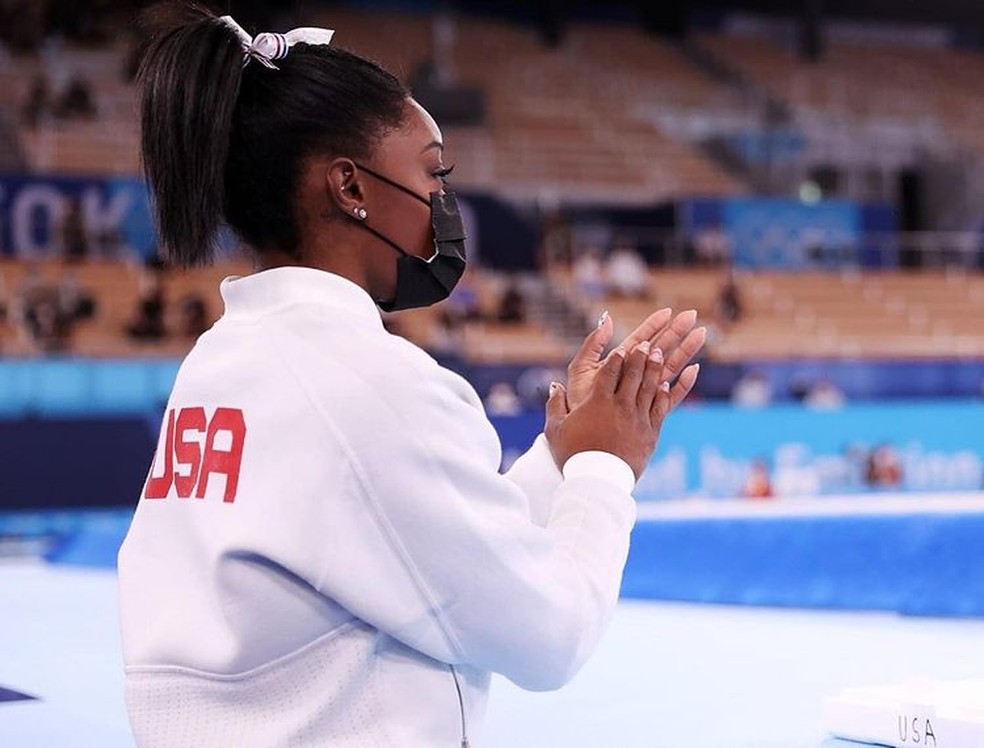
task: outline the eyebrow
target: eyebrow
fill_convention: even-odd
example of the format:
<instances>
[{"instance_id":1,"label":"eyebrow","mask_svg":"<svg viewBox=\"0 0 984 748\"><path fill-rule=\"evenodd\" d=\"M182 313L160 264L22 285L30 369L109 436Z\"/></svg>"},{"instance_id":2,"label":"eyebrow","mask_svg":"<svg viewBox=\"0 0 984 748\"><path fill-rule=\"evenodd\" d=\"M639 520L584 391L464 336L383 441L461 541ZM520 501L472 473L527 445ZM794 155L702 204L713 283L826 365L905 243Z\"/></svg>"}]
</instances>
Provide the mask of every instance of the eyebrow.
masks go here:
<instances>
[{"instance_id":1,"label":"eyebrow","mask_svg":"<svg viewBox=\"0 0 984 748\"><path fill-rule=\"evenodd\" d=\"M435 140L430 143L422 149L422 153L428 150L433 148L437 148L443 151L444 147L443 143Z\"/></svg>"}]
</instances>

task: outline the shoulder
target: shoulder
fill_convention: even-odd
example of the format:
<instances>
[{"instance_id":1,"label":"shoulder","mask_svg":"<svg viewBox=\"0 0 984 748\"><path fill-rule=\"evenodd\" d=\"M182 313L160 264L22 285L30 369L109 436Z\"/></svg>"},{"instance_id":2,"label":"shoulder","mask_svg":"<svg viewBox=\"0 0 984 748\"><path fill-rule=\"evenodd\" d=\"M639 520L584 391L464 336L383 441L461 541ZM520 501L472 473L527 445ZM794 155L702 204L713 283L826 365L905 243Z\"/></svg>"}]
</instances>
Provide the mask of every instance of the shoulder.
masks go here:
<instances>
[{"instance_id":1,"label":"shoulder","mask_svg":"<svg viewBox=\"0 0 984 748\"><path fill-rule=\"evenodd\" d=\"M352 418L363 420L373 415L403 421L430 417L436 408L441 412L471 411L485 419L481 401L474 389L462 376L442 366L425 351L404 338L390 334L379 326L365 323L349 324L347 320L303 320L305 314L291 314L290 324L270 324L262 337L269 342L269 350L284 373L285 383L292 383L309 397L313 406L334 419L344 420Z\"/></svg>"}]
</instances>

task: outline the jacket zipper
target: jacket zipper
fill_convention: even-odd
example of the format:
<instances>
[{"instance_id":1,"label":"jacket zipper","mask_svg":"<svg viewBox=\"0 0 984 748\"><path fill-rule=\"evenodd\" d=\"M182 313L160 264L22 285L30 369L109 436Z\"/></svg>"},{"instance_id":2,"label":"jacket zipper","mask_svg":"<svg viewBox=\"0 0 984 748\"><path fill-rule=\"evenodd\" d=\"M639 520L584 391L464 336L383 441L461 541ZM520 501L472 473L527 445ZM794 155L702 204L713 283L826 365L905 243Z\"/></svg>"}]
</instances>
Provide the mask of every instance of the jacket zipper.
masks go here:
<instances>
[{"instance_id":1,"label":"jacket zipper","mask_svg":"<svg viewBox=\"0 0 984 748\"><path fill-rule=\"evenodd\" d=\"M467 736L466 724L462 693L456 670L454 665L449 665L457 695L461 725L461 739L460 748L469 748L470 744L469 740Z\"/></svg>"}]
</instances>

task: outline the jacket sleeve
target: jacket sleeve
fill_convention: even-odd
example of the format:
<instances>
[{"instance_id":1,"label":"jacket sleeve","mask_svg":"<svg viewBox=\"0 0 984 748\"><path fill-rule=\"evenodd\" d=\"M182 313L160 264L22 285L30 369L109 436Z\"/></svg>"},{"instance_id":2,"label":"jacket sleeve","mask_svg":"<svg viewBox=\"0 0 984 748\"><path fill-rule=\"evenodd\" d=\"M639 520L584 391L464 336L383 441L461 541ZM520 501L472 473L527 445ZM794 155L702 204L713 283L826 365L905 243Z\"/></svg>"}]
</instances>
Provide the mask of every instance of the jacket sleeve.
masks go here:
<instances>
[{"instance_id":1,"label":"jacket sleeve","mask_svg":"<svg viewBox=\"0 0 984 748\"><path fill-rule=\"evenodd\" d=\"M511 481L522 489L530 504L530 513L532 521L539 526L545 527L548 523L552 507L552 498L563 481L563 475L556 465L550 450L545 434L541 433L537 436L529 450L518 457L505 475Z\"/></svg>"},{"instance_id":2,"label":"jacket sleeve","mask_svg":"<svg viewBox=\"0 0 984 748\"><path fill-rule=\"evenodd\" d=\"M347 468L331 488L346 502L323 518L324 565L317 587L369 624L437 660L499 672L526 689L543 690L560 687L573 676L595 648L615 606L636 510L630 492L603 471L582 468L565 477L550 473L543 464L545 444L541 444L540 465L512 480L498 473L500 445L473 389L453 374L410 356L388 367L369 367L369 373L346 383L344 397L309 380L311 398L331 437L344 452ZM533 521L530 507L538 507L545 514Z\"/></svg>"}]
</instances>

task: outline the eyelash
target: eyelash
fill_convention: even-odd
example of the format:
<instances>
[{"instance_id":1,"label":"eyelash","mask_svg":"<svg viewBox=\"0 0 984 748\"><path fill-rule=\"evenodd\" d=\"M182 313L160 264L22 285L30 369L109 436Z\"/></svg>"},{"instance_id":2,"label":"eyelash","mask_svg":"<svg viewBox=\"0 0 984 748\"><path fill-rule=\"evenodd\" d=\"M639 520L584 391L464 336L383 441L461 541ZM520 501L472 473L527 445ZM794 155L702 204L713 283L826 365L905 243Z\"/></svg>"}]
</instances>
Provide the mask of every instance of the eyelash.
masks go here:
<instances>
[{"instance_id":1,"label":"eyelash","mask_svg":"<svg viewBox=\"0 0 984 748\"><path fill-rule=\"evenodd\" d=\"M444 180L454 171L455 165L453 164L447 167L446 167L434 172L433 176L439 179Z\"/></svg>"}]
</instances>

